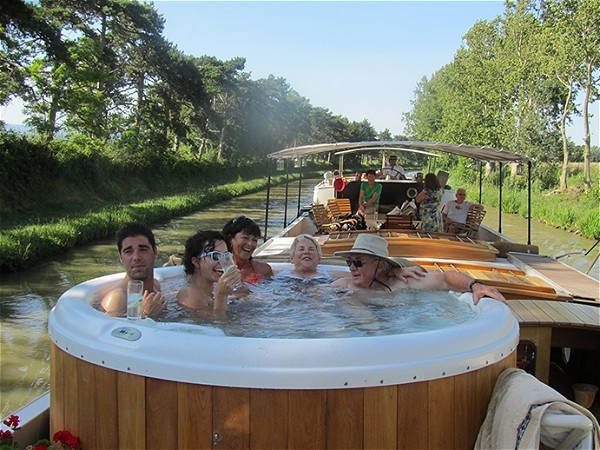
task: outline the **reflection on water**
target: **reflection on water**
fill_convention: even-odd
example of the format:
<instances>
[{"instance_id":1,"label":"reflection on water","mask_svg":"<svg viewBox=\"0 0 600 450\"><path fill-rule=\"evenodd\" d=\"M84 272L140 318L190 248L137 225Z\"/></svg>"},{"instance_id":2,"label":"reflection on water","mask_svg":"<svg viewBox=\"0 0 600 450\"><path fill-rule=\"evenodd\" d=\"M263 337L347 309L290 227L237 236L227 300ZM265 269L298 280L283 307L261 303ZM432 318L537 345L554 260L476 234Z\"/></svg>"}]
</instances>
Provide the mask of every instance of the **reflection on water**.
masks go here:
<instances>
[{"instance_id":1,"label":"reflection on water","mask_svg":"<svg viewBox=\"0 0 600 450\"><path fill-rule=\"evenodd\" d=\"M1 407L3 417L48 390L49 370L49 341L46 333L48 312L65 290L88 279L121 271L114 240L108 239L88 246L77 248L51 260L44 261L36 268L16 274L0 275L0 318L1 322L0 349L1 372L0 377ZM199 229L221 229L225 222L240 213L255 219L264 233L264 209L267 193L263 191L202 210L186 217L174 219L154 227L159 249L159 260L156 265L162 265L172 253L183 252L185 239ZM542 230L533 240L534 244L543 243L541 251L554 256L561 251L584 248L589 249L595 242L562 231L536 224L533 231ZM272 191L268 234L271 236L280 230L283 224L283 199L286 191L283 186ZM523 219L505 215L503 219L503 231L518 241L526 240L526 225ZM586 272L597 252L585 258L579 256L561 260ZM290 185L289 196L292 206L287 215L288 223L296 216L297 183ZM303 182L303 186L308 188L300 203L304 206L312 201L312 187L317 181ZM484 223L496 228L497 213L490 210ZM592 273L598 278L598 263Z\"/></svg>"},{"instance_id":2,"label":"reflection on water","mask_svg":"<svg viewBox=\"0 0 600 450\"><path fill-rule=\"evenodd\" d=\"M600 265L597 258L600 251L600 246L597 241L560 230L536 221L532 221L531 228L531 243L539 247L539 253L556 258L562 255L575 252L579 254L568 255L559 259L562 262L597 279L600 279ZM527 224L526 220L516 215L508 214L502 214L502 233L517 242L527 243ZM497 208L491 208L486 206L487 213L482 223L497 231L499 221ZM582 254L589 250L589 255Z\"/></svg>"}]
</instances>

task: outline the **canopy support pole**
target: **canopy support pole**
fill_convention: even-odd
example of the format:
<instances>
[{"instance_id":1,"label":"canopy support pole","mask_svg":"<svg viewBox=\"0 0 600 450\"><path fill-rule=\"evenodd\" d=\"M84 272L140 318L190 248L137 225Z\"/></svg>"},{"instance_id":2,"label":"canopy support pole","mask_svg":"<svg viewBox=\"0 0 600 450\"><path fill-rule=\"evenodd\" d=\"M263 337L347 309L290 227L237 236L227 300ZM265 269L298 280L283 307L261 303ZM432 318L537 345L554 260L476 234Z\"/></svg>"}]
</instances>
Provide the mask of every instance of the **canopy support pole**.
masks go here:
<instances>
[{"instance_id":1,"label":"canopy support pole","mask_svg":"<svg viewBox=\"0 0 600 450\"><path fill-rule=\"evenodd\" d=\"M266 242L268 238L267 234L268 224L269 205L270 199L271 177L271 160L272 159L268 158L268 173L267 194L266 200L265 221L264 242Z\"/></svg>"},{"instance_id":2,"label":"canopy support pole","mask_svg":"<svg viewBox=\"0 0 600 450\"><path fill-rule=\"evenodd\" d=\"M498 231L501 235L502 231L502 199L503 177L503 164L501 161L499 164L499 171L500 169L499 178L499 208L498 227Z\"/></svg>"},{"instance_id":3,"label":"canopy support pole","mask_svg":"<svg viewBox=\"0 0 600 450\"><path fill-rule=\"evenodd\" d=\"M297 214L296 218L300 217L301 203L300 205L301 199L302 179L302 159L300 159L300 169L299 173L298 190L297 210Z\"/></svg>"},{"instance_id":4,"label":"canopy support pole","mask_svg":"<svg viewBox=\"0 0 600 450\"><path fill-rule=\"evenodd\" d=\"M527 183L528 189L528 227L527 244L531 246L531 172L532 164L530 160L529 159L527 163L528 173L528 185Z\"/></svg>"},{"instance_id":5,"label":"canopy support pole","mask_svg":"<svg viewBox=\"0 0 600 450\"><path fill-rule=\"evenodd\" d=\"M483 162L481 161L479 161L479 198L478 203L481 204L482 204L482 189L483 169Z\"/></svg>"},{"instance_id":6,"label":"canopy support pole","mask_svg":"<svg viewBox=\"0 0 600 450\"><path fill-rule=\"evenodd\" d=\"M288 200L289 184L289 167L288 160L283 160L287 163L285 164L286 170L286 177L285 198L285 202L284 217L283 222L285 227L287 223Z\"/></svg>"}]
</instances>

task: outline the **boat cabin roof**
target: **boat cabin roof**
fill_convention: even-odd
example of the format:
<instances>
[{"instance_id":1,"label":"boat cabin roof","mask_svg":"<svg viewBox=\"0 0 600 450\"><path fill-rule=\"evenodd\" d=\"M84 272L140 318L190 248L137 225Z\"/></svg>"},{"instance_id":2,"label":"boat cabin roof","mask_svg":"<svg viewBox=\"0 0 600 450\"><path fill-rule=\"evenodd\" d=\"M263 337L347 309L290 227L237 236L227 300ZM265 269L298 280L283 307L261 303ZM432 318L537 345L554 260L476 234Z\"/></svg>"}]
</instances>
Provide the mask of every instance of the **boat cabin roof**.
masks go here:
<instances>
[{"instance_id":1,"label":"boat cabin roof","mask_svg":"<svg viewBox=\"0 0 600 450\"><path fill-rule=\"evenodd\" d=\"M423 152L436 151L447 153L470 158L478 161L501 162L509 162L532 161L529 157L505 150L496 149L490 147L459 144L450 144L435 142L409 141L366 141L364 142L343 142L308 145L288 148L269 154L268 157L278 159L285 159L303 157L314 154L335 151L336 154L350 150L383 150L381 149L403 151L403 150Z\"/></svg>"}]
</instances>

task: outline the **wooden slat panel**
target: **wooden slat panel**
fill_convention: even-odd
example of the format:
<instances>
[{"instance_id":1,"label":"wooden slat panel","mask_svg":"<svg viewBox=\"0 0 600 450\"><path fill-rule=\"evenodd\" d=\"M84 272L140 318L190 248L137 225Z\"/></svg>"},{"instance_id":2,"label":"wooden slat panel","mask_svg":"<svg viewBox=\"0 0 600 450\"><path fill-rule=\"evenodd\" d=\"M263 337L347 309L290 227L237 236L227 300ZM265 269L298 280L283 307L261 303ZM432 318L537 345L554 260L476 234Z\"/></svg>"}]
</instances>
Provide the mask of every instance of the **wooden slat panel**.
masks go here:
<instances>
[{"instance_id":1,"label":"wooden slat panel","mask_svg":"<svg viewBox=\"0 0 600 450\"><path fill-rule=\"evenodd\" d=\"M556 323L554 319L546 313L544 309L538 307L535 302L531 301L523 303L524 308L528 311L537 323L541 325L552 325Z\"/></svg>"},{"instance_id":2,"label":"wooden slat panel","mask_svg":"<svg viewBox=\"0 0 600 450\"><path fill-rule=\"evenodd\" d=\"M531 310L536 308L543 312L548 318L547 322L550 324L559 324L564 323L564 316L556 310L554 308L548 307L547 302L541 301L529 300L524 302L524 306Z\"/></svg>"},{"instance_id":3,"label":"wooden slat panel","mask_svg":"<svg viewBox=\"0 0 600 450\"><path fill-rule=\"evenodd\" d=\"M64 400L65 396L64 387L64 357L65 353L53 343L51 343L51 349L50 362L51 366L50 381L51 402L50 407L50 432L52 436L57 431L65 429L64 410Z\"/></svg>"},{"instance_id":4,"label":"wooden slat panel","mask_svg":"<svg viewBox=\"0 0 600 450\"><path fill-rule=\"evenodd\" d=\"M80 435L78 401L78 380L77 359L66 352L63 360L64 370L64 389L65 429L69 430L72 434L77 436Z\"/></svg>"},{"instance_id":5,"label":"wooden slat panel","mask_svg":"<svg viewBox=\"0 0 600 450\"><path fill-rule=\"evenodd\" d=\"M219 442L215 447L225 449L248 449L250 445L249 431L250 433L250 407L249 403L250 399L249 389L235 388L213 387L213 424L214 434L219 435Z\"/></svg>"},{"instance_id":6,"label":"wooden slat panel","mask_svg":"<svg viewBox=\"0 0 600 450\"><path fill-rule=\"evenodd\" d=\"M326 421L326 390L312 390L310 391L289 391L289 433L288 448L297 449L303 449L324 448L326 441L325 437Z\"/></svg>"},{"instance_id":7,"label":"wooden slat panel","mask_svg":"<svg viewBox=\"0 0 600 450\"><path fill-rule=\"evenodd\" d=\"M364 431L364 447L369 449L396 448L397 444L398 420L397 415L398 395L397 386L384 386L384 387L364 388L364 414L365 418Z\"/></svg>"},{"instance_id":8,"label":"wooden slat panel","mask_svg":"<svg viewBox=\"0 0 600 450\"><path fill-rule=\"evenodd\" d=\"M480 419L478 415L478 393L472 388L476 385L477 377L477 373L475 371L455 377L455 437L454 448L461 449L473 448L478 433L478 429L475 425L479 423Z\"/></svg>"},{"instance_id":9,"label":"wooden slat panel","mask_svg":"<svg viewBox=\"0 0 600 450\"><path fill-rule=\"evenodd\" d=\"M571 326L580 326L582 327L586 325L585 321L581 319L569 309L569 304L558 303L554 305L551 303L547 303L547 307L552 308L559 312L564 318L563 323L567 323Z\"/></svg>"},{"instance_id":10,"label":"wooden slat panel","mask_svg":"<svg viewBox=\"0 0 600 450\"><path fill-rule=\"evenodd\" d=\"M118 402L117 387L117 372L100 366L94 366L96 386L95 391L95 406L96 410L94 414L96 419L96 435L94 445L99 449L114 449L118 448L119 426L119 418L115 411L115 406ZM84 448L88 448L89 443L82 442Z\"/></svg>"},{"instance_id":11,"label":"wooden slat panel","mask_svg":"<svg viewBox=\"0 0 600 450\"><path fill-rule=\"evenodd\" d=\"M596 307L584 305L579 305L574 303L571 303L563 305L567 310L580 319L584 326L589 327L600 327L600 307ZM588 314L588 310L590 312L594 311L594 314Z\"/></svg>"},{"instance_id":12,"label":"wooden slat panel","mask_svg":"<svg viewBox=\"0 0 600 450\"><path fill-rule=\"evenodd\" d=\"M178 448L183 449L211 448L213 435L212 396L212 387L208 386L185 383L177 383L178 410Z\"/></svg>"},{"instance_id":13,"label":"wooden slat panel","mask_svg":"<svg viewBox=\"0 0 600 450\"><path fill-rule=\"evenodd\" d=\"M285 390L263 389L251 389L250 394L250 448L254 449L283 448L287 447L288 437L288 394Z\"/></svg>"},{"instance_id":14,"label":"wooden slat panel","mask_svg":"<svg viewBox=\"0 0 600 450\"><path fill-rule=\"evenodd\" d=\"M79 430L78 435L82 442L88 443L85 448L94 448L96 445L96 417L95 394L96 386L94 366L86 361L78 360L78 376L77 394L78 398Z\"/></svg>"},{"instance_id":15,"label":"wooden slat panel","mask_svg":"<svg viewBox=\"0 0 600 450\"><path fill-rule=\"evenodd\" d=\"M405 449L420 449L429 447L428 433L429 401L429 396L428 382L413 383L398 385L397 391L398 395L398 447Z\"/></svg>"},{"instance_id":16,"label":"wooden slat panel","mask_svg":"<svg viewBox=\"0 0 600 450\"><path fill-rule=\"evenodd\" d=\"M455 439L455 420L454 416L455 412L454 377L449 377L430 381L429 386L429 448L438 449L446 449L453 448Z\"/></svg>"},{"instance_id":17,"label":"wooden slat panel","mask_svg":"<svg viewBox=\"0 0 600 450\"><path fill-rule=\"evenodd\" d=\"M162 380L151 378L146 378L146 449L155 449L176 448L178 441L178 429L176 420L165 420L166 417L173 418L178 417L178 406L177 383L172 381Z\"/></svg>"},{"instance_id":18,"label":"wooden slat panel","mask_svg":"<svg viewBox=\"0 0 600 450\"><path fill-rule=\"evenodd\" d=\"M363 444L363 423L364 397L362 389L336 389L327 391L327 414L326 447L329 449L349 449L362 448Z\"/></svg>"},{"instance_id":19,"label":"wooden slat panel","mask_svg":"<svg viewBox=\"0 0 600 450\"><path fill-rule=\"evenodd\" d=\"M600 306L590 305L584 305L575 303L571 303L571 308L575 311L577 311L578 316L585 320L587 325L594 327L600 327Z\"/></svg>"},{"instance_id":20,"label":"wooden slat panel","mask_svg":"<svg viewBox=\"0 0 600 450\"><path fill-rule=\"evenodd\" d=\"M145 378L143 377L122 372L118 372L117 377L117 386L119 427L118 431L119 435L119 448L124 449L146 448L145 397Z\"/></svg>"}]
</instances>

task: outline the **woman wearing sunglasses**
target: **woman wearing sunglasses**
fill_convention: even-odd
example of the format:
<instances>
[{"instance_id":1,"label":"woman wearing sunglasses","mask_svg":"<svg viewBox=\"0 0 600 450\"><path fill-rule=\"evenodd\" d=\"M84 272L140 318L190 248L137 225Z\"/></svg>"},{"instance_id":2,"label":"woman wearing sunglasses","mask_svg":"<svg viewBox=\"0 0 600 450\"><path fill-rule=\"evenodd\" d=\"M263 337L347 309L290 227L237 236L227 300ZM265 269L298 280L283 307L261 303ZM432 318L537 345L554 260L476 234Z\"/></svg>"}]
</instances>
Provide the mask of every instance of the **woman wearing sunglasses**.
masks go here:
<instances>
[{"instance_id":1,"label":"woman wearing sunglasses","mask_svg":"<svg viewBox=\"0 0 600 450\"><path fill-rule=\"evenodd\" d=\"M180 304L196 311L202 316L216 318L223 318L227 310L227 299L241 279L240 270L235 266L231 266L224 272L220 262L223 254L229 251L223 235L216 231L199 231L186 241L183 259L184 270L188 276L187 282L177 294L177 299Z\"/></svg>"}]
</instances>

